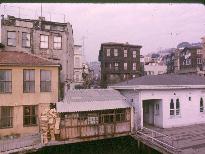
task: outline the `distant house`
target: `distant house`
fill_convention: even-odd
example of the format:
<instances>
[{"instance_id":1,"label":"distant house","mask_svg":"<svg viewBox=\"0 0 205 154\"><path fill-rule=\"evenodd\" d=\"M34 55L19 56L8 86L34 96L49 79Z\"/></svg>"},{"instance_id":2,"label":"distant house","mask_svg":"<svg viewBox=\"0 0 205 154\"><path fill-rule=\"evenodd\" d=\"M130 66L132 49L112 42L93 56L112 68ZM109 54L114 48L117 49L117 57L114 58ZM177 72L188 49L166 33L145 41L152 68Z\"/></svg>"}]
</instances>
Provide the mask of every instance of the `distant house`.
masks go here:
<instances>
[{"instance_id":1,"label":"distant house","mask_svg":"<svg viewBox=\"0 0 205 154\"><path fill-rule=\"evenodd\" d=\"M167 71L167 66L166 65L162 63L151 62L144 65L144 74L147 75L152 75L165 74Z\"/></svg>"},{"instance_id":2,"label":"distant house","mask_svg":"<svg viewBox=\"0 0 205 154\"><path fill-rule=\"evenodd\" d=\"M163 128L167 128L195 124L205 123L205 78L197 75L186 75L167 74L163 75L157 75L145 76L137 78L110 86L110 88L120 91L120 93L126 97L127 101L133 107L135 112L133 122L134 120L134 127L137 129L141 128L147 125L152 125Z\"/></svg>"},{"instance_id":3,"label":"distant house","mask_svg":"<svg viewBox=\"0 0 205 154\"><path fill-rule=\"evenodd\" d=\"M80 90L68 90L63 101L56 104L57 112L61 114L60 134L60 138L63 140L73 139L94 138L102 138L112 136L127 135L131 132L132 122L131 123L132 110L131 106L127 103L125 99L118 91L111 89L82 89Z\"/></svg>"},{"instance_id":4,"label":"distant house","mask_svg":"<svg viewBox=\"0 0 205 154\"><path fill-rule=\"evenodd\" d=\"M205 74L203 66L203 58L202 47L198 45L197 46L193 46L184 48L180 53L180 59L179 57L180 64L180 68L178 72L178 73L183 74L200 74L204 76Z\"/></svg>"},{"instance_id":5,"label":"distant house","mask_svg":"<svg viewBox=\"0 0 205 154\"><path fill-rule=\"evenodd\" d=\"M8 52L0 52L0 136L8 135L34 133L39 133L39 122L38 120L40 115L45 109L49 109L50 103L54 103L58 101L59 89L59 73L60 65L43 58L41 58L32 54L20 52L10 51Z\"/></svg>"},{"instance_id":6,"label":"distant house","mask_svg":"<svg viewBox=\"0 0 205 154\"><path fill-rule=\"evenodd\" d=\"M140 69L141 71L140 60L140 50L143 46L125 43L121 43L110 42L106 43L102 43L100 48L99 55L99 60L101 63L101 86L104 87L108 87L106 86L114 83L118 83L124 80L133 79L131 78L139 77L141 74Z\"/></svg>"}]
</instances>

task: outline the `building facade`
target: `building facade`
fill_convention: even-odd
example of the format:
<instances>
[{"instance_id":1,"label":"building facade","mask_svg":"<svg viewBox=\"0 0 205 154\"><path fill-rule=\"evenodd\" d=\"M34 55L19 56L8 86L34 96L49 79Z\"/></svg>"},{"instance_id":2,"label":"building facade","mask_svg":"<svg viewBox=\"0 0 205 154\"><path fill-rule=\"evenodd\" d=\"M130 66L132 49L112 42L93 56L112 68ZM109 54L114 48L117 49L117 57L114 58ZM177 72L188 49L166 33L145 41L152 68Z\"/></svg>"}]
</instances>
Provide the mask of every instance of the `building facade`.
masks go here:
<instances>
[{"instance_id":1,"label":"building facade","mask_svg":"<svg viewBox=\"0 0 205 154\"><path fill-rule=\"evenodd\" d=\"M49 109L50 103L55 103L58 101L59 91L59 71L60 65L39 57L27 53L10 51L11 52L0 52L0 116L0 136L11 135L20 135L29 133L33 134L39 132L39 117L45 109Z\"/></svg>"},{"instance_id":2,"label":"building facade","mask_svg":"<svg viewBox=\"0 0 205 154\"><path fill-rule=\"evenodd\" d=\"M197 124L205 123L205 107L204 103L205 97L205 78L201 76L195 75L184 75L168 74L164 74L166 75L145 76L130 80L126 82L119 83L109 87L119 91L126 97L127 101L135 110L133 119L134 123L134 128L139 129L151 125L162 128L167 128L185 126Z\"/></svg>"},{"instance_id":3,"label":"building facade","mask_svg":"<svg viewBox=\"0 0 205 154\"><path fill-rule=\"evenodd\" d=\"M5 47L5 51L21 51L38 55L45 58L50 59L61 64L62 68L60 75L61 83L63 87L73 81L74 67L74 44L72 24L68 23L60 23L48 21L45 21L45 18L41 17L37 20L25 19L16 18L12 16L5 18L2 15L1 24L1 40Z\"/></svg>"},{"instance_id":4,"label":"building facade","mask_svg":"<svg viewBox=\"0 0 205 154\"><path fill-rule=\"evenodd\" d=\"M165 74L167 71L167 66L165 64L161 63L153 63L155 62L151 63L152 62L145 64L144 67L144 75L154 75Z\"/></svg>"},{"instance_id":5,"label":"building facade","mask_svg":"<svg viewBox=\"0 0 205 154\"><path fill-rule=\"evenodd\" d=\"M203 58L202 47L200 46L190 46L192 47L187 47L183 49L180 53L180 61L179 59L180 65L180 69L178 73L183 74L204 74L203 67Z\"/></svg>"},{"instance_id":6,"label":"building facade","mask_svg":"<svg viewBox=\"0 0 205 154\"><path fill-rule=\"evenodd\" d=\"M83 59L82 50L82 46L80 45L75 45L74 48L74 83L77 84L83 84L84 81L82 76L83 72Z\"/></svg>"},{"instance_id":7,"label":"building facade","mask_svg":"<svg viewBox=\"0 0 205 154\"><path fill-rule=\"evenodd\" d=\"M126 43L102 43L101 46L99 53L99 60L101 63L101 87L105 87L110 84L116 83L121 81L126 80L140 76L140 50L142 46L137 45L133 45Z\"/></svg>"}]
</instances>

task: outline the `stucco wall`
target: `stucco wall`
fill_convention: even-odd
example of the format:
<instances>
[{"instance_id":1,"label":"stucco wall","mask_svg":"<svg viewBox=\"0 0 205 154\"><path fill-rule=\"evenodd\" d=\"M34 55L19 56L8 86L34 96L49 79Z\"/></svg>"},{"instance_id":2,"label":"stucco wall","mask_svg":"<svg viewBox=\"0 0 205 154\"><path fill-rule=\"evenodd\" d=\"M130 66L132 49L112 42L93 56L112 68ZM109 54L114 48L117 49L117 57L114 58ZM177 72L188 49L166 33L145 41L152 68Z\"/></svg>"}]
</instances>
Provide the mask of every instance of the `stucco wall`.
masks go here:
<instances>
[{"instance_id":1,"label":"stucco wall","mask_svg":"<svg viewBox=\"0 0 205 154\"><path fill-rule=\"evenodd\" d=\"M14 107L13 114L13 128L5 129L0 129L0 135L8 135L18 133L16 134L35 133L39 131L39 126L25 127L23 127L23 105L38 105L38 115L40 115L44 109L49 107L49 103L54 103L58 101L58 68L56 67L0 67L0 69L12 69L12 93L0 93L0 106L12 106ZM35 93L23 93L23 69L35 69ZM51 92L40 92L40 69L46 70L50 70L52 71L51 82Z\"/></svg>"}]
</instances>

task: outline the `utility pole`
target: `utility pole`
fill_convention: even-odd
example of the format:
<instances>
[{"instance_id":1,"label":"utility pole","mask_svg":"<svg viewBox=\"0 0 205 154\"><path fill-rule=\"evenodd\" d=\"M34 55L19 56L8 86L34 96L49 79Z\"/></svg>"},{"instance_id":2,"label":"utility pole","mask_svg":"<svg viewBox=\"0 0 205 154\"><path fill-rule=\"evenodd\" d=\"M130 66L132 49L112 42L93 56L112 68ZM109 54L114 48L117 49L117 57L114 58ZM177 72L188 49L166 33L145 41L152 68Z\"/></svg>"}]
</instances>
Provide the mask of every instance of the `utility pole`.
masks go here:
<instances>
[{"instance_id":1,"label":"utility pole","mask_svg":"<svg viewBox=\"0 0 205 154\"><path fill-rule=\"evenodd\" d=\"M41 18L42 16L42 2L41 4Z\"/></svg>"}]
</instances>

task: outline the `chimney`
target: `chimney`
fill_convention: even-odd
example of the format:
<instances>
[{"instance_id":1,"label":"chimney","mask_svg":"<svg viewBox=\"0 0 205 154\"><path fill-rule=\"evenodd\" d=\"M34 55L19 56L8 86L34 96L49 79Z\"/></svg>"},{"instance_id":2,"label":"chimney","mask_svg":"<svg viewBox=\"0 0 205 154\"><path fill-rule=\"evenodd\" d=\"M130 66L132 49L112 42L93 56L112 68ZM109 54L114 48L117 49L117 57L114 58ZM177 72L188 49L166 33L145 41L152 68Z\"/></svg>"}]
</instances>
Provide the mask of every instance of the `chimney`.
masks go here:
<instances>
[{"instance_id":1,"label":"chimney","mask_svg":"<svg viewBox=\"0 0 205 154\"><path fill-rule=\"evenodd\" d=\"M41 21L45 21L45 17L40 16L39 19Z\"/></svg>"}]
</instances>

